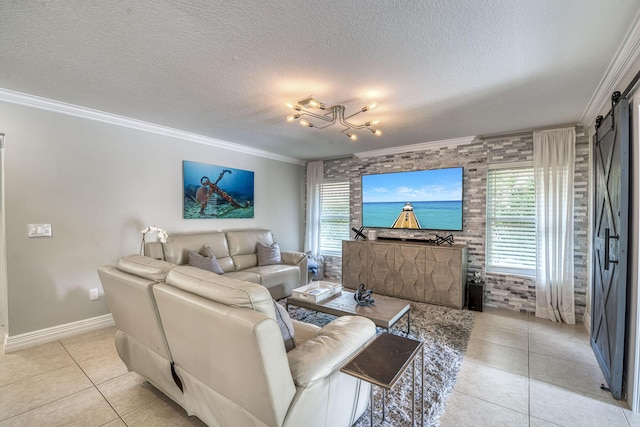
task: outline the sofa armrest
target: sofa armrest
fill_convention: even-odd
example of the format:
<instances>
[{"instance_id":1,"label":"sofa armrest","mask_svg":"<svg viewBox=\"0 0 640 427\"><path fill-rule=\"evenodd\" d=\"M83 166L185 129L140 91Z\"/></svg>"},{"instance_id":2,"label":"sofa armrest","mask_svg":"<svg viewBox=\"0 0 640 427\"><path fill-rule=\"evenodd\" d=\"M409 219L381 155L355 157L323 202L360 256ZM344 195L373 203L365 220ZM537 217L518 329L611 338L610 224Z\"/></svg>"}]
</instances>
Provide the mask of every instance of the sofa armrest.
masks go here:
<instances>
[{"instance_id":1,"label":"sofa armrest","mask_svg":"<svg viewBox=\"0 0 640 427\"><path fill-rule=\"evenodd\" d=\"M359 350L376 335L376 329L374 324L371 320L358 316L344 316L336 319L320 330L316 336L303 342L287 354L291 372L294 382L297 386L308 387L326 378L339 369Z\"/></svg>"},{"instance_id":2,"label":"sofa armrest","mask_svg":"<svg viewBox=\"0 0 640 427\"><path fill-rule=\"evenodd\" d=\"M297 265L300 270L300 274L299 287L307 285L308 271L308 260L307 255L301 252L287 251L282 251L281 256L284 264L291 265Z\"/></svg>"},{"instance_id":3,"label":"sofa armrest","mask_svg":"<svg viewBox=\"0 0 640 427\"><path fill-rule=\"evenodd\" d=\"M296 345L300 345L307 340L316 336L321 329L319 326L304 322L299 321L294 319L290 319L293 325L294 333L294 338Z\"/></svg>"},{"instance_id":4,"label":"sofa armrest","mask_svg":"<svg viewBox=\"0 0 640 427\"><path fill-rule=\"evenodd\" d=\"M289 251L282 251L281 256L284 264L291 265L300 265L300 263L306 260L306 256L303 252Z\"/></svg>"}]
</instances>

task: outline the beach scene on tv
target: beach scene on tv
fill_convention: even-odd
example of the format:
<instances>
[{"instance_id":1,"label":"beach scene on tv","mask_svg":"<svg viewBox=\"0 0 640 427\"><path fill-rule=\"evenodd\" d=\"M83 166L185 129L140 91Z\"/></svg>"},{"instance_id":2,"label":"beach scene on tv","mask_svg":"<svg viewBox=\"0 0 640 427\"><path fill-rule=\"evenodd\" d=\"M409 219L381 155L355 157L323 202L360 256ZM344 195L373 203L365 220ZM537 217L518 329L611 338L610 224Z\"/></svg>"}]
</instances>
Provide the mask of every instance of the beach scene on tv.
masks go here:
<instances>
[{"instance_id":1,"label":"beach scene on tv","mask_svg":"<svg viewBox=\"0 0 640 427\"><path fill-rule=\"evenodd\" d=\"M462 230L463 167L441 169L362 175L362 192L363 226L374 228L426 229L433 230Z\"/></svg>"}]
</instances>

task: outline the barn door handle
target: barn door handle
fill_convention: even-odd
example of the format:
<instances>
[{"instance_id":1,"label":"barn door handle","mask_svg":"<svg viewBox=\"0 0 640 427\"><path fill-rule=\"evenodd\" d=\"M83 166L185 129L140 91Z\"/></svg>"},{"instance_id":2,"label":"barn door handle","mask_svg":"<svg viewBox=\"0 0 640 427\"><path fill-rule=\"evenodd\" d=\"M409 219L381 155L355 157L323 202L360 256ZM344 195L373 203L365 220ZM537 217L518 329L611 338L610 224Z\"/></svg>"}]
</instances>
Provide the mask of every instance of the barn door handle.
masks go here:
<instances>
[{"instance_id":1,"label":"barn door handle","mask_svg":"<svg viewBox=\"0 0 640 427\"><path fill-rule=\"evenodd\" d=\"M611 263L618 264L618 260L614 260L610 259L610 255L609 242L612 239L618 240L620 236L616 235L610 235L610 230L609 228L605 228L605 235L604 258L605 261L604 266L604 270L609 270L609 264Z\"/></svg>"}]
</instances>

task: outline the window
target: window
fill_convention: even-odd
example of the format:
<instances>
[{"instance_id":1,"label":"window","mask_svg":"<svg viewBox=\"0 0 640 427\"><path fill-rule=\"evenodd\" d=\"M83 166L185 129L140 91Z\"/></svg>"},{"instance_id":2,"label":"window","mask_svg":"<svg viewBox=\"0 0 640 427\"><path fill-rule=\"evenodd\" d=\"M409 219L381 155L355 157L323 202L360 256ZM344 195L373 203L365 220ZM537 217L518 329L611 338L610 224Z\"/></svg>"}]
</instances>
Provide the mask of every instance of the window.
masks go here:
<instances>
[{"instance_id":1,"label":"window","mask_svg":"<svg viewBox=\"0 0 640 427\"><path fill-rule=\"evenodd\" d=\"M321 191L320 244L320 250L322 255L336 256L341 256L342 250L342 240L349 240L350 189L348 180L323 180Z\"/></svg>"},{"instance_id":2,"label":"window","mask_svg":"<svg viewBox=\"0 0 640 427\"><path fill-rule=\"evenodd\" d=\"M492 272L531 276L535 276L536 260L536 237L535 186L533 166L529 163L490 165L487 174L487 232L486 271Z\"/></svg>"}]
</instances>

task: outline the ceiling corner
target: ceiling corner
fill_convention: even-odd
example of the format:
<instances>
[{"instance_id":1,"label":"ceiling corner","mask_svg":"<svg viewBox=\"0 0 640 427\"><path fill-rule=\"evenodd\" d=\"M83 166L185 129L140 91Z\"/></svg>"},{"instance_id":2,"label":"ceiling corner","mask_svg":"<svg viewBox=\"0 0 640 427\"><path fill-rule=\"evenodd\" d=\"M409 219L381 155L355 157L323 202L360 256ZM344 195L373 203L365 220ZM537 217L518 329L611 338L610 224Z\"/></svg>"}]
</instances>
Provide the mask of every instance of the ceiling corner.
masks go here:
<instances>
[{"instance_id":1,"label":"ceiling corner","mask_svg":"<svg viewBox=\"0 0 640 427\"><path fill-rule=\"evenodd\" d=\"M640 56L640 12L636 16L634 23L625 40L616 53L600 83L596 89L581 118L580 123L586 126L591 126L595 121L596 115L605 109L610 103L611 94L622 84L624 79Z\"/></svg>"}]
</instances>

